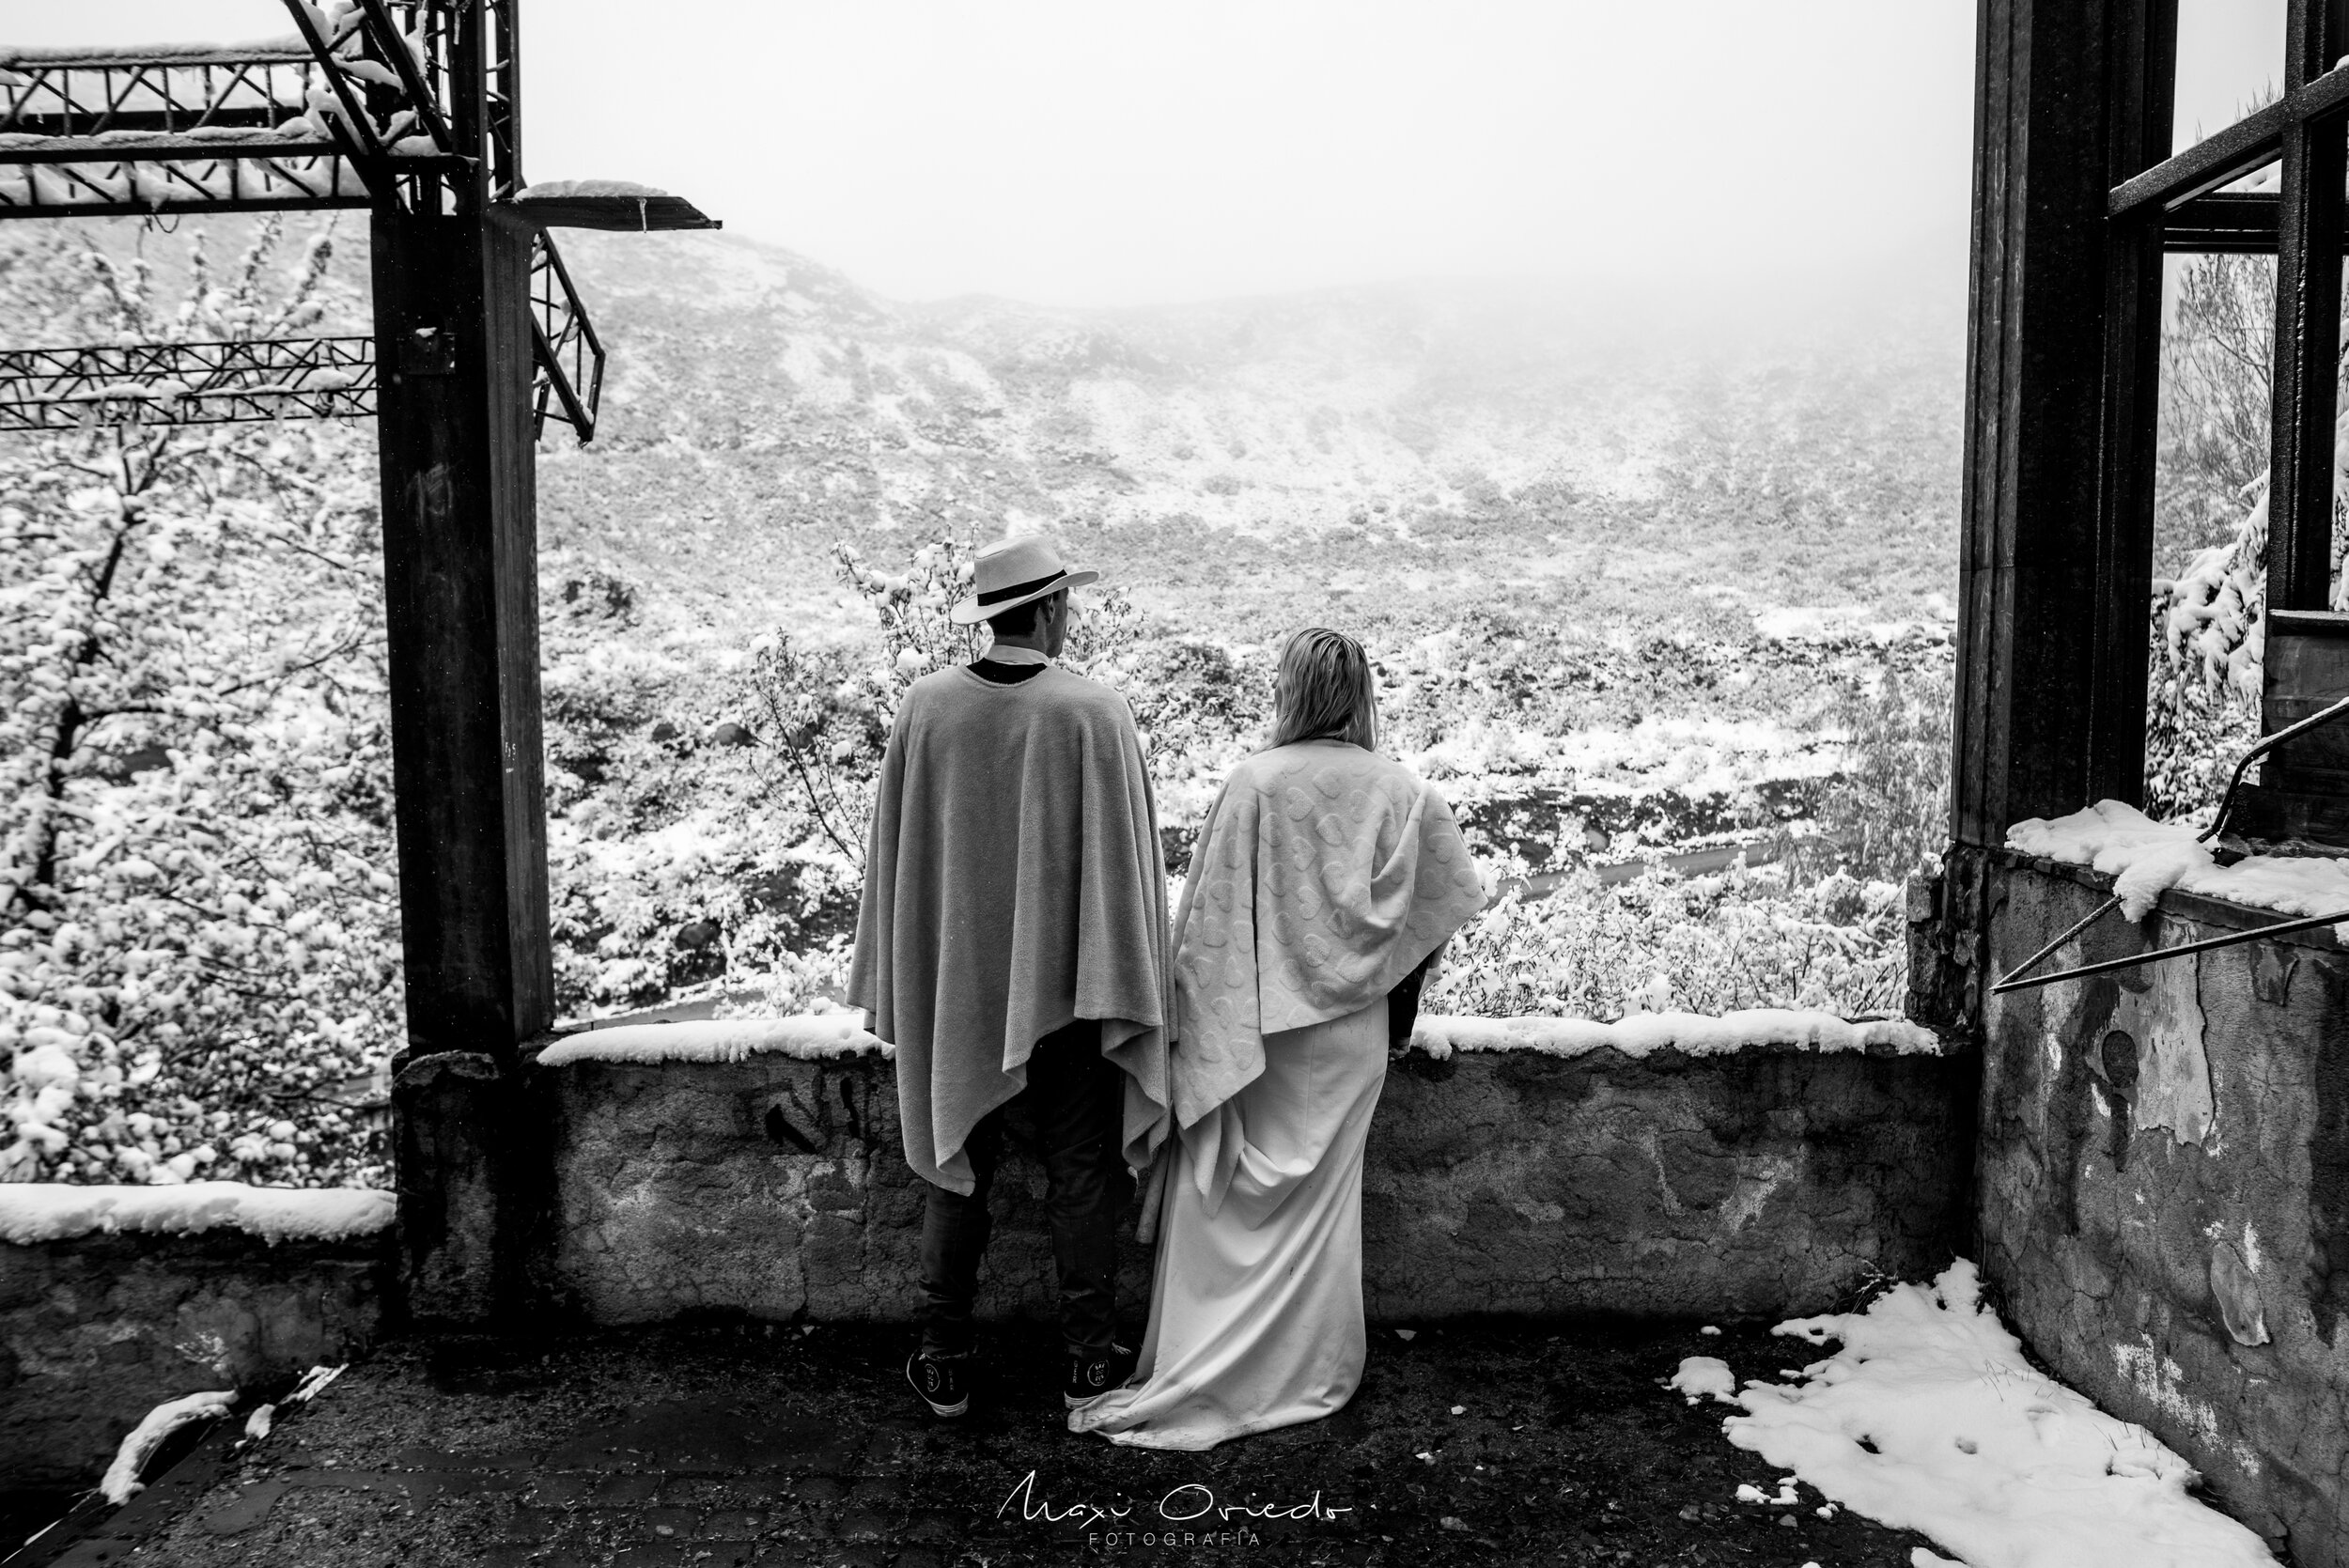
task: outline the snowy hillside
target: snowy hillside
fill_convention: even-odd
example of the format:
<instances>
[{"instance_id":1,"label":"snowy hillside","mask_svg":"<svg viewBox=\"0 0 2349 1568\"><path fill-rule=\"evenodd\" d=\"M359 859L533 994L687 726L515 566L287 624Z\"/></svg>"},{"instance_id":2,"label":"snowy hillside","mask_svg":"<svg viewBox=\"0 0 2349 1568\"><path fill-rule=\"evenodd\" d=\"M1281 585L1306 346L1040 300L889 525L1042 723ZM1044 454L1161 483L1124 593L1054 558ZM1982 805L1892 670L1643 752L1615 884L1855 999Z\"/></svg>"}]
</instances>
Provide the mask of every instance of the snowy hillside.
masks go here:
<instances>
[{"instance_id":1,"label":"snowy hillside","mask_svg":"<svg viewBox=\"0 0 2349 1568\"><path fill-rule=\"evenodd\" d=\"M1906 611L1952 580L1962 346L1955 311L1759 321L1736 337L1645 306L1540 286L1408 285L1125 311L1061 311L986 299L895 305L806 258L723 235L563 237L611 353L602 432L587 451L550 450L541 475L546 542L641 566L663 589L710 598L721 622L806 603L810 572L840 536L879 551L944 529L966 540L1044 527L1128 579L1143 608L1181 615L1209 598L1222 614L1286 622L1299 610L1355 597L1354 614L1440 622L1453 591L1497 592L1517 609L1680 618L1696 585L1729 611L1860 599Z\"/></svg>"}]
</instances>

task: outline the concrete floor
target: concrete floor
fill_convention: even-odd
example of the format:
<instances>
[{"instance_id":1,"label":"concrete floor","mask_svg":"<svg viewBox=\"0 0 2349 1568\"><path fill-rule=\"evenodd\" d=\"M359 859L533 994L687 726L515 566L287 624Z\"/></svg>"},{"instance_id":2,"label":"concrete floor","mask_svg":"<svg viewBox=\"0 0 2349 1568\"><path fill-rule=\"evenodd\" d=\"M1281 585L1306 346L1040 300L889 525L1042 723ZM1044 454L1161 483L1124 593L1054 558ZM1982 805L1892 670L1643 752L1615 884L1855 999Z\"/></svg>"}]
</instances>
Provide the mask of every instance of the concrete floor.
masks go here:
<instances>
[{"instance_id":1,"label":"concrete floor","mask_svg":"<svg viewBox=\"0 0 2349 1568\"><path fill-rule=\"evenodd\" d=\"M1793 1511L1735 1503L1740 1481L1774 1487L1776 1472L1722 1439L1719 1406L1689 1407L1657 1384L1688 1354L1722 1354L1742 1375L1774 1374L1787 1353L1758 1326L1700 1340L1694 1327L1518 1325L1377 1333L1361 1393L1337 1417L1193 1455L1142 1452L1067 1434L1060 1421L1055 1337L1033 1326L1005 1327L988 1337L973 1414L957 1423L932 1421L899 1375L908 1336L894 1329L738 1327L389 1343L257 1444L235 1446L241 1421L225 1423L124 1510L85 1509L8 1568L159 1562L174 1568L515 1565L774 1564L778 1568L991 1568L1079 1561L1240 1560L1283 1564L1737 1564L1759 1568L1906 1568L1918 1538L1842 1513L1824 1522L1809 1491Z\"/></svg>"}]
</instances>

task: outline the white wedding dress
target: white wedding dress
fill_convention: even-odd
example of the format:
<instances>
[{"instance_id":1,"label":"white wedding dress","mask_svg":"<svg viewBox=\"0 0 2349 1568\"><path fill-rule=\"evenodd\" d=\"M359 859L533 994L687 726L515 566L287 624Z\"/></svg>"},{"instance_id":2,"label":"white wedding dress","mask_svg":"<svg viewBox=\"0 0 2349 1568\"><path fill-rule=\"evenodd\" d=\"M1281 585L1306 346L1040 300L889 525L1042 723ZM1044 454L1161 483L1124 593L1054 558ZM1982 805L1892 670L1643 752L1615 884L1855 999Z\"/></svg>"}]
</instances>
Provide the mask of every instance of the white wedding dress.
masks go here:
<instances>
[{"instance_id":1,"label":"white wedding dress","mask_svg":"<svg viewBox=\"0 0 2349 1568\"><path fill-rule=\"evenodd\" d=\"M1149 1325L1133 1381L1069 1414L1068 1427L1130 1446L1201 1451L1235 1437L1327 1416L1345 1406L1359 1384L1367 1350L1361 1290L1361 1188L1367 1135L1388 1064L1388 1002L1384 999L1342 1018L1264 1036L1264 1071L1182 1135L1163 1194ZM1197 1175L1209 1172L1206 1198Z\"/></svg>"}]
</instances>

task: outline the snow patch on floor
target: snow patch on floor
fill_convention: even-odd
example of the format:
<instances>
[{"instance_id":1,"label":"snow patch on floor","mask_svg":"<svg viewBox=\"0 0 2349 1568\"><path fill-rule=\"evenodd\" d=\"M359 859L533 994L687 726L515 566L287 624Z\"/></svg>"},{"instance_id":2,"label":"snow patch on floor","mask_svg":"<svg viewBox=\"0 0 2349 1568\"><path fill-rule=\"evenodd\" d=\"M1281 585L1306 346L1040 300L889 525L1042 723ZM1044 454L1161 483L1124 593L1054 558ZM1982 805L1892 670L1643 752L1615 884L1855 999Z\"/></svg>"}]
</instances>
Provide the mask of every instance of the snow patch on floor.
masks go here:
<instances>
[{"instance_id":1,"label":"snow patch on floor","mask_svg":"<svg viewBox=\"0 0 2349 1568\"><path fill-rule=\"evenodd\" d=\"M124 1439L99 1486L106 1500L118 1506L142 1488L138 1477L160 1444L171 1432L193 1422L224 1415L238 1400L236 1389L199 1391L154 1407Z\"/></svg>"},{"instance_id":2,"label":"snow patch on floor","mask_svg":"<svg viewBox=\"0 0 2349 1568\"><path fill-rule=\"evenodd\" d=\"M2108 800L2060 818L2028 818L2010 827L2005 845L2013 850L2093 869L2113 877L2124 916L2140 921L2165 891L2171 889L2299 917L2349 909L2349 862L2323 858L2254 856L2221 868L2191 825L2157 823L2131 806ZM2332 927L2337 939L2349 943L2349 921Z\"/></svg>"},{"instance_id":3,"label":"snow patch on floor","mask_svg":"<svg viewBox=\"0 0 2349 1568\"><path fill-rule=\"evenodd\" d=\"M1794 1473L1827 1498L1888 1525L1922 1532L1971 1568L2268 1568L2275 1561L2253 1531L2186 1496L2198 1473L2142 1427L2118 1421L2028 1365L2018 1341L1981 1301L1977 1270L1961 1259L1931 1285L1901 1284L1861 1312L1789 1321L1774 1332L1843 1346L1790 1386L1751 1379L1737 1400L1749 1413L1723 1421L1730 1442Z\"/></svg>"},{"instance_id":4,"label":"snow patch on floor","mask_svg":"<svg viewBox=\"0 0 2349 1568\"><path fill-rule=\"evenodd\" d=\"M1888 1048L1900 1054L1940 1054L1946 1048L1933 1032L1906 1019L1850 1020L1819 1011L1748 1008L1715 1017L1678 1012L1634 1014L1615 1022L1540 1017L1500 1018L1428 1016L1418 1020L1411 1044L1440 1061L1455 1051L1529 1050L1551 1056L1573 1057L1606 1048L1637 1058L1668 1048L1688 1055L1719 1055L1755 1047L1789 1045L1833 1052Z\"/></svg>"},{"instance_id":5,"label":"snow patch on floor","mask_svg":"<svg viewBox=\"0 0 2349 1568\"><path fill-rule=\"evenodd\" d=\"M394 1193L373 1188L274 1188L225 1181L163 1186L81 1185L59 1183L0 1184L0 1240L18 1246L70 1239L99 1232L177 1234L236 1228L274 1244L285 1239L342 1240L388 1230L397 1215Z\"/></svg>"},{"instance_id":6,"label":"snow patch on floor","mask_svg":"<svg viewBox=\"0 0 2349 1568\"><path fill-rule=\"evenodd\" d=\"M1736 1379L1726 1362L1717 1358L1697 1356L1684 1358L1670 1380L1670 1386L1684 1395L1689 1405L1695 1405L1708 1395L1719 1403L1736 1405Z\"/></svg>"}]
</instances>

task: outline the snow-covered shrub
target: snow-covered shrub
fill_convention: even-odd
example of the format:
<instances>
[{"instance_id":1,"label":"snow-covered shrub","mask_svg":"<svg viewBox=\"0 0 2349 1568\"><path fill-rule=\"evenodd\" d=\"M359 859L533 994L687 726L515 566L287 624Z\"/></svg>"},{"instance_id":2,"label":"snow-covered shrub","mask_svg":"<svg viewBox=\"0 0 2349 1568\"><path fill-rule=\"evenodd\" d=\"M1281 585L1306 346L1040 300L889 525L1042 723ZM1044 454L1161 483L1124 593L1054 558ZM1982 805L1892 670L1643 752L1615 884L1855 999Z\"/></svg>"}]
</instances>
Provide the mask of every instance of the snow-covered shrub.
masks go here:
<instances>
[{"instance_id":1,"label":"snow-covered shrub","mask_svg":"<svg viewBox=\"0 0 2349 1568\"><path fill-rule=\"evenodd\" d=\"M952 622L948 611L969 592L973 574L971 550L948 536L919 548L903 572L880 571L847 542L834 546L840 575L879 622L879 644L847 651L814 647L779 627L754 644L751 686L765 733L758 737L769 789L805 811L835 851L861 868L869 830L873 785L904 690L926 673L974 658L984 647L984 631ZM1058 660L1063 667L1122 688L1132 672L1129 653L1139 629L1137 616L1119 588L1088 588Z\"/></svg>"},{"instance_id":2,"label":"snow-covered shrub","mask_svg":"<svg viewBox=\"0 0 2349 1568\"><path fill-rule=\"evenodd\" d=\"M1799 882L1835 871L1869 882L1902 884L1908 877L1936 867L1949 838L1949 785L1952 768L1952 668L1949 665L1909 674L1888 662L1868 685L1835 696L1823 718L1843 732L1842 765L1823 792L1812 821L1799 833L1782 832L1778 843L1782 857Z\"/></svg>"},{"instance_id":3,"label":"snow-covered shrub","mask_svg":"<svg viewBox=\"0 0 2349 1568\"><path fill-rule=\"evenodd\" d=\"M145 422L132 411L0 448L0 924L1 1176L16 1179L180 1182L201 1173L294 1186L381 1181L381 1068L401 1029L382 645L381 551L369 434L330 423L192 427ZM187 296L175 311L157 302L150 269L61 237L29 240L0 270L9 318L75 342L271 336L312 325L335 303L321 236L280 282L273 221L225 277L214 277L198 244Z\"/></svg>"},{"instance_id":4,"label":"snow-covered shrub","mask_svg":"<svg viewBox=\"0 0 2349 1568\"><path fill-rule=\"evenodd\" d=\"M1750 1007L1808 1008L1850 1015L1897 1009L1906 983L1902 892L1894 883L1858 881L1840 872L1793 890L1772 870L1683 879L1661 870L1610 888L1586 872L1533 903L1507 893L1454 936L1423 1002L1429 1011L1487 1017L1540 1015L1615 1019L1629 1012L1679 1010L1708 1014Z\"/></svg>"},{"instance_id":5,"label":"snow-covered shrub","mask_svg":"<svg viewBox=\"0 0 2349 1568\"><path fill-rule=\"evenodd\" d=\"M2258 737L2263 646L2267 505L2263 476L2256 484L2258 493L2227 539L2199 551L2176 579L2157 579L2153 585L2146 758L2146 805L2150 814L2163 820L2212 809L2236 759Z\"/></svg>"}]
</instances>

